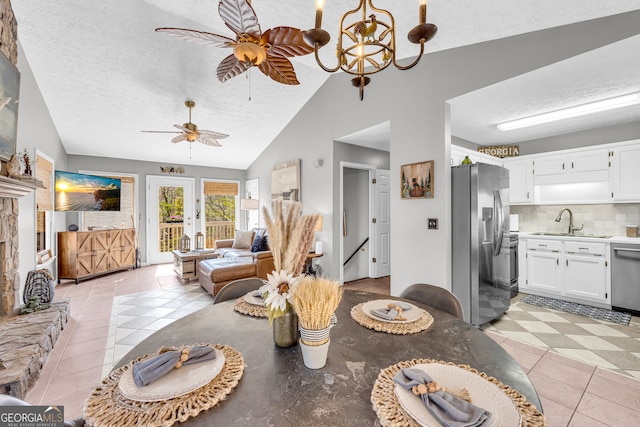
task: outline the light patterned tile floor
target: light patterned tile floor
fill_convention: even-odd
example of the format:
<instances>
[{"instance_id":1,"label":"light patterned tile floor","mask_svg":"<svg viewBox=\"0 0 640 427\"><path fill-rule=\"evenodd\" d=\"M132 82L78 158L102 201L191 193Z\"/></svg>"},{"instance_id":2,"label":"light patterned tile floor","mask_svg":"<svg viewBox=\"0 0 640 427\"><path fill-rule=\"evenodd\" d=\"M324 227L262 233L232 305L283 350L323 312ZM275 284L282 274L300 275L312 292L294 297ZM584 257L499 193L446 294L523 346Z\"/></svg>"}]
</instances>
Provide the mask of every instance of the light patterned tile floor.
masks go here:
<instances>
[{"instance_id":1,"label":"light patterned tile floor","mask_svg":"<svg viewBox=\"0 0 640 427\"><path fill-rule=\"evenodd\" d=\"M486 331L490 331L588 363L640 379L640 318L633 316L629 326L615 324L607 321L591 319L586 317L521 302L522 294L513 299L510 309L500 318L481 328Z\"/></svg>"}]
</instances>

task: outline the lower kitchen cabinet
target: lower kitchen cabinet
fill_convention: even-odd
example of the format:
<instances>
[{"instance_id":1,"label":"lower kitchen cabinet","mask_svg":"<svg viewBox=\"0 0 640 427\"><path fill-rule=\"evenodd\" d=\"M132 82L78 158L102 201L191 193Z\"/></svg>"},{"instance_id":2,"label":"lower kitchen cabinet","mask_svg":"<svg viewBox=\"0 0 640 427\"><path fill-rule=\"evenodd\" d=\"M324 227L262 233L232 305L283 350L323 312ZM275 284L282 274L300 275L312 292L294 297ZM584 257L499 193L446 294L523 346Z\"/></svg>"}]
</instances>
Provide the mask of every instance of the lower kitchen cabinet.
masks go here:
<instances>
[{"instance_id":1,"label":"lower kitchen cabinet","mask_svg":"<svg viewBox=\"0 0 640 427\"><path fill-rule=\"evenodd\" d=\"M520 286L520 290L527 293L609 308L611 303L610 292L611 288L609 262L610 257L609 244L596 242L581 241L573 237L566 240L553 240L527 239L526 266L524 286Z\"/></svg>"}]
</instances>

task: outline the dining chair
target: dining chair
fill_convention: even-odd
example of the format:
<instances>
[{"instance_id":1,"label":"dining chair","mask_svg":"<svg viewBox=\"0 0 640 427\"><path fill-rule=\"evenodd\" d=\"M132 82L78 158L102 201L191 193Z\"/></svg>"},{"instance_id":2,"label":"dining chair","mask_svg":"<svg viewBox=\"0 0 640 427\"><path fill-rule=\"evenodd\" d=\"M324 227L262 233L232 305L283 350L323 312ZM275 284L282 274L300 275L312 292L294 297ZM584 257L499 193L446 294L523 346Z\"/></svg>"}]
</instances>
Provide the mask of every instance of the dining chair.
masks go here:
<instances>
[{"instance_id":1,"label":"dining chair","mask_svg":"<svg viewBox=\"0 0 640 427\"><path fill-rule=\"evenodd\" d=\"M401 292L400 297L423 303L446 312L460 319L463 319L463 310L460 300L451 292L441 287L428 284L413 284Z\"/></svg>"},{"instance_id":2,"label":"dining chair","mask_svg":"<svg viewBox=\"0 0 640 427\"><path fill-rule=\"evenodd\" d=\"M253 290L256 290L265 284L261 278L245 278L243 279L239 279L228 283L217 293L214 299L214 304L215 304L242 296Z\"/></svg>"}]
</instances>

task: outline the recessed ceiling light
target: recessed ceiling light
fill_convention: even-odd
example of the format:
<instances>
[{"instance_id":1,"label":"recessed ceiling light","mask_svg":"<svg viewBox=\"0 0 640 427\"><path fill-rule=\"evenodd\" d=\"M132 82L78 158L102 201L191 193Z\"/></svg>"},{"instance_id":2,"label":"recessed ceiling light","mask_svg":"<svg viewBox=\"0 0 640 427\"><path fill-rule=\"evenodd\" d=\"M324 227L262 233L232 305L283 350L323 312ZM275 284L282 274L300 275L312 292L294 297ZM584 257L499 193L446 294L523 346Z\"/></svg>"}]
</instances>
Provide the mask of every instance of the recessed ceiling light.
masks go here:
<instances>
[{"instance_id":1,"label":"recessed ceiling light","mask_svg":"<svg viewBox=\"0 0 640 427\"><path fill-rule=\"evenodd\" d=\"M497 125L498 129L502 131L507 131L554 121L566 119L594 113L613 109L640 103L640 92L610 98L603 100L579 105L546 113L506 122Z\"/></svg>"}]
</instances>

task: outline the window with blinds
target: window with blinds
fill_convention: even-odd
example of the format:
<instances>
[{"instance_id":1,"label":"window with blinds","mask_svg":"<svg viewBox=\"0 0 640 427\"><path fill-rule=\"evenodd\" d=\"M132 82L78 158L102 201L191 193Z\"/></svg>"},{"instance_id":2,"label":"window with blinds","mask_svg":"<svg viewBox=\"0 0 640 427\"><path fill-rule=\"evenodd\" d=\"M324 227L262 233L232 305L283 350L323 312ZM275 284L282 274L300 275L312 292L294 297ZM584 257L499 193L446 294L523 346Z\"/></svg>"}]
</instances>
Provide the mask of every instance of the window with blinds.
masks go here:
<instances>
[{"instance_id":1,"label":"window with blinds","mask_svg":"<svg viewBox=\"0 0 640 427\"><path fill-rule=\"evenodd\" d=\"M83 228L94 227L132 228L138 228L135 217L135 178L127 176L119 176L115 174L113 175L103 175L109 177L121 179L121 192L120 211L83 212Z\"/></svg>"},{"instance_id":2,"label":"window with blinds","mask_svg":"<svg viewBox=\"0 0 640 427\"><path fill-rule=\"evenodd\" d=\"M203 181L204 204L206 247L213 247L215 240L234 238L236 219L236 204L238 199L239 185L237 182Z\"/></svg>"}]
</instances>

